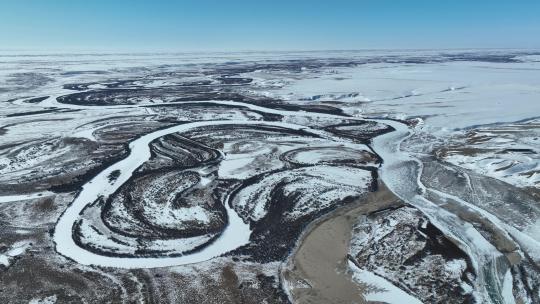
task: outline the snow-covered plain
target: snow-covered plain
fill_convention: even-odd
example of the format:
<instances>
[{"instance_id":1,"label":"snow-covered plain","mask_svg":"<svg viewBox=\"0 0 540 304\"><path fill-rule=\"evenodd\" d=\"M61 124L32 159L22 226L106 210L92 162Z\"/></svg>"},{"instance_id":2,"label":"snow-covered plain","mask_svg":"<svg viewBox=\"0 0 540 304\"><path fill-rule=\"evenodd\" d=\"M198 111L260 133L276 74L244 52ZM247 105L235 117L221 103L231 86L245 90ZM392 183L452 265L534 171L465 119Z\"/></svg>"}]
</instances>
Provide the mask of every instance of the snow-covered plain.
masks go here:
<instances>
[{"instance_id":1,"label":"snow-covered plain","mask_svg":"<svg viewBox=\"0 0 540 304\"><path fill-rule=\"evenodd\" d=\"M0 52L0 208L28 200L43 202L45 213L60 195L71 195L75 198L58 219L55 212L53 237L42 236L59 254L81 264L132 269L163 267L202 262L229 254L240 256L253 249L252 225L268 216L268 198L277 194L295 198L295 206L281 206L291 221L332 208L370 188L372 172L382 162L378 177L404 202L419 210L468 256L476 275L473 286L464 286L479 302L512 303L517 294L524 303L538 301L519 281L531 273L530 267L517 271L522 260L538 265L538 219L516 225L472 202L421 182L424 160L431 156L462 173L471 171L501 180L532 195L538 195L539 168L538 125L536 117L540 116L540 64L538 52L515 50L490 50L414 51L391 51L266 53L70 54L40 54ZM78 246L73 237L73 228L87 206L101 207L99 200L115 195L119 188L152 167L148 162L153 157L150 142L167 135L189 133L195 129L208 131L208 138L197 138L213 144L222 154L216 172L205 164L190 169L201 189L215 187L219 178L241 188L230 204L224 203L228 222L217 238L201 249L183 255L143 257L105 256ZM213 220L202 206L177 206L184 189L168 194L164 210L159 211L160 201L152 206L152 191L139 198L149 206L141 216L164 227L177 227L171 220L207 224ZM212 135L216 127L225 125L284 128L302 135L274 139L267 130L242 141ZM395 296L415 302L383 276L374 277L373 272L359 271L354 278L392 291L365 295L368 300L392 302ZM6 240L0 258L4 266L14 270L19 258L30 258L21 244L29 244L22 233L16 240ZM113 239L99 233L85 218L81 225L88 242L105 245ZM177 243L173 240L153 240L153 245L165 247L192 247L206 242L211 238L207 235ZM445 265L450 272L463 268L462 263ZM386 124L397 130L371 139L382 132ZM124 245L127 253L135 254L139 248ZM420 134L429 141L421 142L409 140ZM310 189L322 191L307 195L297 198L302 191L309 193ZM354 123L367 121L374 123L360 127ZM167 185L162 185L153 192L167 191ZM212 138L225 138L221 143L212 142ZM142 243L143 239L133 239L133 244ZM175 161L161 159L166 165ZM120 244L128 238L118 238Z\"/></svg>"},{"instance_id":2,"label":"snow-covered plain","mask_svg":"<svg viewBox=\"0 0 540 304\"><path fill-rule=\"evenodd\" d=\"M269 94L287 99L292 102L337 101L343 103L343 107L352 113L358 112L367 115L389 115L396 118L410 118L423 117L427 125L435 130L450 130L500 122L513 122L536 116L540 113L540 104L538 100L540 93L540 63L536 62L501 63L460 61L458 62L417 64L379 63L361 65L357 67L327 70L298 79L291 79L289 84L275 90L268 90Z\"/></svg>"}]
</instances>

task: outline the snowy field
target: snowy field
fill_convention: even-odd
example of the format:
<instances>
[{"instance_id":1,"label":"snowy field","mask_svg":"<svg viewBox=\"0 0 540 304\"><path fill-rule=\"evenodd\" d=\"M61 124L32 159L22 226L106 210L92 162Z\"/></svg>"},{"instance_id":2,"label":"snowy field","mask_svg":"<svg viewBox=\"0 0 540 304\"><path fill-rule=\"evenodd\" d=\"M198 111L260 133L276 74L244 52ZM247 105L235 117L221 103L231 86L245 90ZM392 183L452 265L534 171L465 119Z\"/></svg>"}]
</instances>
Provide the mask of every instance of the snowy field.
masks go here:
<instances>
[{"instance_id":1,"label":"snowy field","mask_svg":"<svg viewBox=\"0 0 540 304\"><path fill-rule=\"evenodd\" d=\"M384 184L402 204L394 209L377 211L354 220L348 262L352 283L367 287L362 295L364 300L391 303L539 303L540 229L540 52L517 50L412 50L408 51L365 51L238 53L56 54L0 51L0 229L0 282L5 287L0 294L1 302L52 303L102 301L130 303L134 301L238 303L246 293L254 302L283 303L291 300L289 286L310 286L310 282L285 282L279 274L311 224L349 206Z\"/></svg>"}]
</instances>

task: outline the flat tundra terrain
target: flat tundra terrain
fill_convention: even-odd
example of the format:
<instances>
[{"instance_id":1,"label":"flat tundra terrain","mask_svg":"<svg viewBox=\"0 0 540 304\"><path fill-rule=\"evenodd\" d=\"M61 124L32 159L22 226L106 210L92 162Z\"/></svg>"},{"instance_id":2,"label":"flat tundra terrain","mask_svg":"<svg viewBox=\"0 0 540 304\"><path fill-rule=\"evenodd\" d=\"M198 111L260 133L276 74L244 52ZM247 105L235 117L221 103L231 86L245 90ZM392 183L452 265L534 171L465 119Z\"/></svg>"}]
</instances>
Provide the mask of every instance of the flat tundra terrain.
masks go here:
<instances>
[{"instance_id":1,"label":"flat tundra terrain","mask_svg":"<svg viewBox=\"0 0 540 304\"><path fill-rule=\"evenodd\" d=\"M76 54L0 52L0 303L460 303L531 304L540 302L540 52L513 50L443 50L435 51L389 51L193 53L94 53Z\"/></svg>"}]
</instances>

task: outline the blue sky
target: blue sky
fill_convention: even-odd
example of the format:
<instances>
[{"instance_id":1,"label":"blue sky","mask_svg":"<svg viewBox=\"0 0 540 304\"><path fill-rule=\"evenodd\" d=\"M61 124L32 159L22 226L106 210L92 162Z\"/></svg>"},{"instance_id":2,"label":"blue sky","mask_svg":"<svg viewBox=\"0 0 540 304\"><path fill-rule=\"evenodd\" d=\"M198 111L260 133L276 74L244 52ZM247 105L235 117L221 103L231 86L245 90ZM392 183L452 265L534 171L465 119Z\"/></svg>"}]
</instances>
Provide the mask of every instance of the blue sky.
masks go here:
<instances>
[{"instance_id":1,"label":"blue sky","mask_svg":"<svg viewBox=\"0 0 540 304\"><path fill-rule=\"evenodd\" d=\"M197 1L83 0L0 0L0 49L13 49L60 50L64 49L115 50L146 50L150 51L173 50L183 51L204 50L297 50L397 48L540 48L540 0L505 1L463 0L433 0L313 1L276 0L272 1L215 1L201 0Z\"/></svg>"}]
</instances>

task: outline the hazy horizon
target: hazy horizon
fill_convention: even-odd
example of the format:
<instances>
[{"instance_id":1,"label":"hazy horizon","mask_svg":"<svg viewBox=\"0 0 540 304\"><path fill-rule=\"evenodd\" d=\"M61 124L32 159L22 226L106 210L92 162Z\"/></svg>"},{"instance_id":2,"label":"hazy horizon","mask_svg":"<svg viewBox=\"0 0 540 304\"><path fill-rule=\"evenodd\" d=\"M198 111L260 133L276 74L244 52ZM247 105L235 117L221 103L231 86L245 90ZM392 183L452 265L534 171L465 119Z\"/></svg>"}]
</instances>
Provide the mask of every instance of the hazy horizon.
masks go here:
<instances>
[{"instance_id":1,"label":"hazy horizon","mask_svg":"<svg viewBox=\"0 0 540 304\"><path fill-rule=\"evenodd\" d=\"M503 53L508 52L526 53L535 54L540 52L540 47L520 48L501 48L488 47L484 48L376 48L354 49L281 49L269 50L261 49L215 50L207 49L191 50L169 49L116 49L80 48L46 49L34 48L0 49L0 56L40 56L69 55L94 55L98 56L109 55L115 56L128 55L194 55L199 54L203 55L222 54L287 54L296 54L300 55L305 53L322 54L328 55L335 54L343 54L344 57L348 54L376 52L390 53L412 53L416 52L425 54L446 52L450 53L487 52L499 52Z\"/></svg>"}]
</instances>

